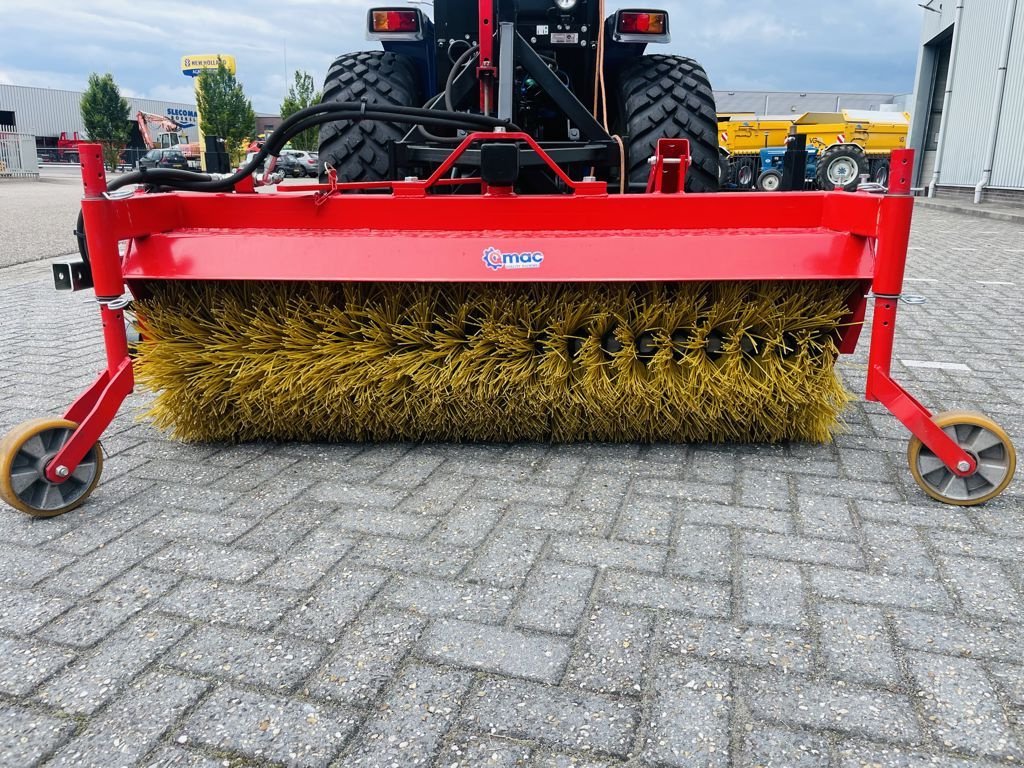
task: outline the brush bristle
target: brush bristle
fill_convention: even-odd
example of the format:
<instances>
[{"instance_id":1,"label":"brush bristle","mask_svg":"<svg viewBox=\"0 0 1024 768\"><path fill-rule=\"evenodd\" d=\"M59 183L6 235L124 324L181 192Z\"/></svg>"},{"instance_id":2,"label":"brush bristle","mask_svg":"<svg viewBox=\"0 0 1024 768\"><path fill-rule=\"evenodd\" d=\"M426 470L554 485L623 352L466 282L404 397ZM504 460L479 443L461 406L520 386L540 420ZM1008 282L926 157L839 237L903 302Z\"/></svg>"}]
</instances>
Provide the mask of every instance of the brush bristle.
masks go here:
<instances>
[{"instance_id":1,"label":"brush bristle","mask_svg":"<svg viewBox=\"0 0 1024 768\"><path fill-rule=\"evenodd\" d=\"M603 285L234 283L151 283L137 310L144 339L138 348L137 379L158 393L148 413L156 424L186 441L306 440L603 441L827 441L848 398L834 371L837 335L853 284L810 282Z\"/></svg>"}]
</instances>

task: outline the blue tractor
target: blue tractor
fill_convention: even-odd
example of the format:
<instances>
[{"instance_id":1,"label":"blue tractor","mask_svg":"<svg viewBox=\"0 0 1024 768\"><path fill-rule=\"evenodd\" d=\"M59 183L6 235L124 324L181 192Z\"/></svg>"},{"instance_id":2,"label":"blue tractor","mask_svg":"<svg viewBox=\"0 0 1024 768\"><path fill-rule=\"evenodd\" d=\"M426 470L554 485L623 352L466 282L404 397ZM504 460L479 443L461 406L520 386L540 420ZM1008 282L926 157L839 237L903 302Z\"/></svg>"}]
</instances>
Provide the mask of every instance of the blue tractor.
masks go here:
<instances>
[{"instance_id":1,"label":"blue tractor","mask_svg":"<svg viewBox=\"0 0 1024 768\"><path fill-rule=\"evenodd\" d=\"M778 191L781 186L783 174L783 161L786 151L786 147L772 147L760 150L759 156L760 162L760 171L755 183L756 189L760 191ZM805 182L812 184L816 179L818 150L814 147L807 147L807 161L805 175Z\"/></svg>"}]
</instances>

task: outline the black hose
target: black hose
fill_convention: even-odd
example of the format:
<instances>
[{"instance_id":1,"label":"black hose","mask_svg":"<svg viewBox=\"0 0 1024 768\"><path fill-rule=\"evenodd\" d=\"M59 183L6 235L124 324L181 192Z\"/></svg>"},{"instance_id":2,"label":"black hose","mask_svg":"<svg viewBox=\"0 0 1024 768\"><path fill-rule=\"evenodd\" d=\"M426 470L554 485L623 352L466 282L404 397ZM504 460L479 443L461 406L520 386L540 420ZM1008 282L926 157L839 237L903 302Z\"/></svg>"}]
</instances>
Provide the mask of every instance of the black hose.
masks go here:
<instances>
[{"instance_id":1,"label":"black hose","mask_svg":"<svg viewBox=\"0 0 1024 768\"><path fill-rule=\"evenodd\" d=\"M293 136L319 124L339 120L352 120L375 119L464 129L505 127L516 131L519 127L502 119L467 113L349 101L345 102L326 102L302 109L287 118L268 138L260 150L249 163L228 176L216 179L205 173L175 169L142 169L124 175L108 183L108 192L134 184L165 187L186 191L223 192L232 190L236 184L256 171L270 155L276 156ZM85 270L90 270L88 251L84 231L84 217L80 210L75 233Z\"/></svg>"}]
</instances>

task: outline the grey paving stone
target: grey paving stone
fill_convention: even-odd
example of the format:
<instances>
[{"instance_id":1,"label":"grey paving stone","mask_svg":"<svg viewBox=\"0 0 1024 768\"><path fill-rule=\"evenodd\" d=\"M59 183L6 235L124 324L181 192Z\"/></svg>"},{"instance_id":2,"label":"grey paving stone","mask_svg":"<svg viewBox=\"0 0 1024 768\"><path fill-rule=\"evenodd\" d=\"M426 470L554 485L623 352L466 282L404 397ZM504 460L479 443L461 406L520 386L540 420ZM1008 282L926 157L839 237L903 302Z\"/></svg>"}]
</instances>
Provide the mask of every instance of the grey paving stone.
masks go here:
<instances>
[{"instance_id":1,"label":"grey paving stone","mask_svg":"<svg viewBox=\"0 0 1024 768\"><path fill-rule=\"evenodd\" d=\"M311 487L308 492L309 496L316 500L345 505L351 514L344 514L345 518L355 524L368 524L371 517L362 513L364 508L393 509L408 493L404 490L372 485L355 484L342 480L336 481L324 480Z\"/></svg>"},{"instance_id":2,"label":"grey paving stone","mask_svg":"<svg viewBox=\"0 0 1024 768\"><path fill-rule=\"evenodd\" d=\"M173 747L162 746L158 748L140 762L144 768L224 768L224 760L210 757L202 753L191 751L177 746Z\"/></svg>"},{"instance_id":3,"label":"grey paving stone","mask_svg":"<svg viewBox=\"0 0 1024 768\"><path fill-rule=\"evenodd\" d=\"M705 502L727 504L732 502L734 488L730 485L657 478L647 478L637 483L634 490L638 495L649 495L661 498L670 498L688 502Z\"/></svg>"},{"instance_id":4,"label":"grey paving stone","mask_svg":"<svg viewBox=\"0 0 1024 768\"><path fill-rule=\"evenodd\" d=\"M329 645L334 651L314 677L306 684L305 691L311 696L361 707L369 706L382 688L393 675L427 624L427 618L399 612L365 613L344 632L336 643Z\"/></svg>"},{"instance_id":5,"label":"grey paving stone","mask_svg":"<svg viewBox=\"0 0 1024 768\"><path fill-rule=\"evenodd\" d=\"M414 488L411 494L398 505L397 511L415 515L419 514L437 516L445 515L452 510L473 486L475 481L469 477L457 476L450 472L445 472L447 465L442 465L441 469L426 482ZM391 472L384 474L385 479Z\"/></svg>"},{"instance_id":6,"label":"grey paving stone","mask_svg":"<svg viewBox=\"0 0 1024 768\"><path fill-rule=\"evenodd\" d=\"M54 551L8 544L0 544L0 587L17 588L26 588L31 587L60 569L74 562L75 558L70 555Z\"/></svg>"},{"instance_id":7,"label":"grey paving stone","mask_svg":"<svg viewBox=\"0 0 1024 768\"><path fill-rule=\"evenodd\" d=\"M790 533L793 529L793 516L788 512L735 507L722 504L686 504L679 509L682 522L694 525L734 526L759 531L782 533Z\"/></svg>"},{"instance_id":8,"label":"grey paving stone","mask_svg":"<svg viewBox=\"0 0 1024 768\"><path fill-rule=\"evenodd\" d=\"M436 531L437 540L442 543L457 546L474 547L483 542L504 513L504 506L496 502L477 500L458 504Z\"/></svg>"},{"instance_id":9,"label":"grey paving stone","mask_svg":"<svg viewBox=\"0 0 1024 768\"><path fill-rule=\"evenodd\" d=\"M566 536L553 539L551 548L552 558L581 565L591 565L603 569L607 568L628 569L660 574L667 556L667 548L592 537Z\"/></svg>"},{"instance_id":10,"label":"grey paving stone","mask_svg":"<svg viewBox=\"0 0 1024 768\"><path fill-rule=\"evenodd\" d=\"M145 754L151 750L168 730L210 687L207 682L158 671L146 675L135 682L82 732L60 750L50 761L50 766L103 766L138 765Z\"/></svg>"},{"instance_id":11,"label":"grey paving stone","mask_svg":"<svg viewBox=\"0 0 1024 768\"><path fill-rule=\"evenodd\" d=\"M614 523L615 507L593 509L573 507L566 508L540 505L515 505L509 510L507 521L510 525L533 531L547 531L562 534L572 534L584 536L605 536Z\"/></svg>"},{"instance_id":12,"label":"grey paving stone","mask_svg":"<svg viewBox=\"0 0 1024 768\"><path fill-rule=\"evenodd\" d=\"M387 574L379 570L363 569L345 569L339 568L329 573L313 593L292 610L282 624L284 630L299 637L321 641L337 638L344 626L354 619L387 581Z\"/></svg>"},{"instance_id":13,"label":"grey paving stone","mask_svg":"<svg viewBox=\"0 0 1024 768\"><path fill-rule=\"evenodd\" d=\"M562 752L554 752L543 749L537 749L534 754L531 764L531 768L621 768L630 764L617 759L604 758L587 755L573 754Z\"/></svg>"},{"instance_id":14,"label":"grey paving stone","mask_svg":"<svg viewBox=\"0 0 1024 768\"><path fill-rule=\"evenodd\" d=\"M162 542L135 535L128 535L94 550L46 581L45 585L46 589L81 597L91 594L163 546Z\"/></svg>"},{"instance_id":15,"label":"grey paving stone","mask_svg":"<svg viewBox=\"0 0 1024 768\"><path fill-rule=\"evenodd\" d=\"M439 752L437 764L452 768L531 768L530 758L532 754L532 747L511 740L458 731Z\"/></svg>"},{"instance_id":16,"label":"grey paving stone","mask_svg":"<svg viewBox=\"0 0 1024 768\"><path fill-rule=\"evenodd\" d=\"M147 568L193 577L213 579L220 581L237 582L246 582L258 575L274 561L274 556L266 553L202 542L191 543L171 544L146 561Z\"/></svg>"},{"instance_id":17,"label":"grey paving stone","mask_svg":"<svg viewBox=\"0 0 1024 768\"><path fill-rule=\"evenodd\" d=\"M759 533L744 533L741 540L742 549L745 554L759 557L810 564L829 565L848 568L860 568L864 566L864 560L859 547L850 543L833 541L826 539Z\"/></svg>"},{"instance_id":18,"label":"grey paving stone","mask_svg":"<svg viewBox=\"0 0 1024 768\"><path fill-rule=\"evenodd\" d=\"M335 528L319 527L306 535L257 578L257 583L281 589L310 590L352 549L356 540L340 534Z\"/></svg>"},{"instance_id":19,"label":"grey paving stone","mask_svg":"<svg viewBox=\"0 0 1024 768\"><path fill-rule=\"evenodd\" d=\"M951 604L948 595L941 585L927 578L903 578L818 566L807 569L812 589L826 597L863 603L875 603L894 607L914 609L950 610Z\"/></svg>"},{"instance_id":20,"label":"grey paving stone","mask_svg":"<svg viewBox=\"0 0 1024 768\"><path fill-rule=\"evenodd\" d=\"M403 573L450 579L457 577L475 555L474 550L468 547L454 547L436 543L426 546L420 543L385 537L366 537L351 552L348 561L359 565L386 570L393 570Z\"/></svg>"},{"instance_id":21,"label":"grey paving stone","mask_svg":"<svg viewBox=\"0 0 1024 768\"><path fill-rule=\"evenodd\" d=\"M389 607L402 609L437 618L446 617L486 623L496 623L504 621L512 609L513 591L484 585L461 583L414 577L408 578L398 577L383 596L383 604Z\"/></svg>"},{"instance_id":22,"label":"grey paving stone","mask_svg":"<svg viewBox=\"0 0 1024 768\"><path fill-rule=\"evenodd\" d=\"M512 622L515 626L556 634L574 634L589 600L596 572L594 568L547 561L542 561L532 572L520 593L521 598L513 613Z\"/></svg>"},{"instance_id":23,"label":"grey paving stone","mask_svg":"<svg viewBox=\"0 0 1024 768\"><path fill-rule=\"evenodd\" d=\"M953 585L965 611L969 614L987 619L1006 621L1024 621L1024 600L1007 577L1001 564L974 557L947 557L941 559L942 573Z\"/></svg>"},{"instance_id":24,"label":"grey paving stone","mask_svg":"<svg viewBox=\"0 0 1024 768\"><path fill-rule=\"evenodd\" d=\"M907 611L894 613L894 622L899 643L909 648L929 652L999 661L1017 662L1020 658L1020 648L1024 647L1024 631L1019 626L972 621L952 616L939 616L927 613Z\"/></svg>"},{"instance_id":25,"label":"grey paving stone","mask_svg":"<svg viewBox=\"0 0 1024 768\"><path fill-rule=\"evenodd\" d=\"M660 663L654 671L654 690L644 751L646 759L661 765L688 768L692 766L725 767L729 765L729 718L731 675L728 670L702 662L669 660Z\"/></svg>"},{"instance_id":26,"label":"grey paving stone","mask_svg":"<svg viewBox=\"0 0 1024 768\"><path fill-rule=\"evenodd\" d=\"M703 616L727 616L729 612L729 589L726 585L642 574L625 571L609 570L603 575L599 589L600 599L624 605L678 611Z\"/></svg>"},{"instance_id":27,"label":"grey paving stone","mask_svg":"<svg viewBox=\"0 0 1024 768\"><path fill-rule=\"evenodd\" d=\"M756 766L760 768L830 768L830 748L827 738L818 733L806 733L755 723L748 732L744 734L742 752L737 764Z\"/></svg>"},{"instance_id":28,"label":"grey paving stone","mask_svg":"<svg viewBox=\"0 0 1024 768\"><path fill-rule=\"evenodd\" d=\"M351 536L356 533L411 539L419 539L427 535L437 522L435 517L424 515L415 515L388 511L384 509L345 508L330 516L326 522L326 527L338 530L341 536Z\"/></svg>"},{"instance_id":29,"label":"grey paving stone","mask_svg":"<svg viewBox=\"0 0 1024 768\"><path fill-rule=\"evenodd\" d=\"M251 519L254 525L232 543L244 549L271 553L279 556L279 560L272 568L277 568L281 562L281 557L291 554L294 548L298 548L305 544L306 535L315 536L316 532L310 533L311 529L321 525L324 519L334 511L333 506L317 503L304 503L300 496L300 501L287 504L275 511ZM344 537L334 537L342 541Z\"/></svg>"},{"instance_id":30,"label":"grey paving stone","mask_svg":"<svg viewBox=\"0 0 1024 768\"><path fill-rule=\"evenodd\" d=\"M529 634L507 628L447 619L441 619L430 626L421 639L418 652L423 658L445 664L549 683L557 683L561 678L570 653L570 645L566 639L536 634Z\"/></svg>"},{"instance_id":31,"label":"grey paving stone","mask_svg":"<svg viewBox=\"0 0 1024 768\"><path fill-rule=\"evenodd\" d=\"M224 544L230 543L241 536L256 524L251 518L230 516L222 513L206 513L177 509L158 512L137 530L140 534L160 540L184 538L203 540Z\"/></svg>"},{"instance_id":32,"label":"grey paving stone","mask_svg":"<svg viewBox=\"0 0 1024 768\"><path fill-rule=\"evenodd\" d=\"M1016 739L980 662L932 654L914 653L909 655L909 661L919 689L918 699L924 709L929 726L943 746L981 755L1018 760L1024 758L1024 752Z\"/></svg>"},{"instance_id":33,"label":"grey paving stone","mask_svg":"<svg viewBox=\"0 0 1024 768\"><path fill-rule=\"evenodd\" d=\"M89 599L79 603L40 631L38 636L54 641L80 648L88 648L100 641L131 617L135 615L171 589L179 582L180 578L174 575L152 571L142 567L136 567L115 579Z\"/></svg>"},{"instance_id":34,"label":"grey paving stone","mask_svg":"<svg viewBox=\"0 0 1024 768\"><path fill-rule=\"evenodd\" d=\"M809 673L813 666L814 641L807 634L795 633L782 628L738 626L725 621L667 615L658 618L658 641L668 652L695 656L712 661L736 663L756 667L772 667L786 672Z\"/></svg>"},{"instance_id":35,"label":"grey paving stone","mask_svg":"<svg viewBox=\"0 0 1024 768\"><path fill-rule=\"evenodd\" d=\"M850 503L847 499L841 499L833 497L809 496L797 493L797 519L799 532L806 536L844 541L856 541L857 537L851 514Z\"/></svg>"},{"instance_id":36,"label":"grey paving stone","mask_svg":"<svg viewBox=\"0 0 1024 768\"><path fill-rule=\"evenodd\" d=\"M870 568L887 574L904 577L937 579L937 571L930 553L917 529L905 526L866 521L862 524L861 529Z\"/></svg>"},{"instance_id":37,"label":"grey paving stone","mask_svg":"<svg viewBox=\"0 0 1024 768\"><path fill-rule=\"evenodd\" d=\"M1006 763L980 759L959 757L943 752L928 752L903 748L895 745L869 744L853 741L843 741L837 747L838 768L862 768L880 766L887 768L996 768Z\"/></svg>"},{"instance_id":38,"label":"grey paving stone","mask_svg":"<svg viewBox=\"0 0 1024 768\"><path fill-rule=\"evenodd\" d=\"M563 507L568 503L570 496L570 489L564 487L511 482L506 479L491 479L480 480L471 492L474 497L498 501L504 504L514 506L519 504L540 505L551 505Z\"/></svg>"},{"instance_id":39,"label":"grey paving stone","mask_svg":"<svg viewBox=\"0 0 1024 768\"><path fill-rule=\"evenodd\" d=\"M609 606L600 606L588 617L582 629L582 639L573 655L564 685L578 687L601 693L615 693L639 696L643 688L645 660L654 635L654 619L650 613L642 609L620 609Z\"/></svg>"},{"instance_id":40,"label":"grey paving stone","mask_svg":"<svg viewBox=\"0 0 1024 768\"><path fill-rule=\"evenodd\" d=\"M158 606L162 611L186 617L193 620L242 626L257 630L264 630L277 624L288 610L301 599L298 593L276 591L263 587L187 579L159 601Z\"/></svg>"},{"instance_id":41,"label":"grey paving stone","mask_svg":"<svg viewBox=\"0 0 1024 768\"><path fill-rule=\"evenodd\" d=\"M829 729L870 738L913 744L920 742L921 736L910 698L844 682L819 682L771 673L750 673L739 679L737 690L757 718L787 726L817 730Z\"/></svg>"},{"instance_id":42,"label":"grey paving stone","mask_svg":"<svg viewBox=\"0 0 1024 768\"><path fill-rule=\"evenodd\" d=\"M730 578L732 561L732 546L731 535L728 529L713 526L699 525L678 525L674 538L674 545L666 563L667 574L698 579L713 579L727 582Z\"/></svg>"},{"instance_id":43,"label":"grey paving stone","mask_svg":"<svg viewBox=\"0 0 1024 768\"><path fill-rule=\"evenodd\" d=\"M19 638L0 638L0 693L10 696L24 696L75 659L76 654L70 650L47 644L35 639Z\"/></svg>"},{"instance_id":44,"label":"grey paving stone","mask_svg":"<svg viewBox=\"0 0 1024 768\"><path fill-rule=\"evenodd\" d=\"M779 469L777 465L771 472L748 470L742 472L740 484L741 489L738 502L741 506L748 507L788 510L792 508L793 504L792 492L790 486L790 474L779 474Z\"/></svg>"},{"instance_id":45,"label":"grey paving stone","mask_svg":"<svg viewBox=\"0 0 1024 768\"><path fill-rule=\"evenodd\" d=\"M901 502L901 496L895 485L880 479L874 479L870 481L852 480L845 480L838 482L833 478L810 475L796 475L798 493L804 495L815 495L848 497L873 501L886 502Z\"/></svg>"},{"instance_id":46,"label":"grey paving stone","mask_svg":"<svg viewBox=\"0 0 1024 768\"><path fill-rule=\"evenodd\" d=\"M805 598L800 570L796 565L777 561L746 557L741 568L741 600L743 621L750 624L801 628L805 623Z\"/></svg>"},{"instance_id":47,"label":"grey paving stone","mask_svg":"<svg viewBox=\"0 0 1024 768\"><path fill-rule=\"evenodd\" d=\"M1024 707L1024 667L1017 664L1005 664L989 663L987 668L1000 687L1004 692L1005 696L1013 706Z\"/></svg>"},{"instance_id":48,"label":"grey paving stone","mask_svg":"<svg viewBox=\"0 0 1024 768\"><path fill-rule=\"evenodd\" d=\"M884 616L878 608L841 603L822 603L817 606L818 630L828 673L837 678L888 687L897 686L900 674L892 644L886 632Z\"/></svg>"},{"instance_id":49,"label":"grey paving stone","mask_svg":"<svg viewBox=\"0 0 1024 768\"><path fill-rule=\"evenodd\" d=\"M639 720L639 708L634 704L595 694L573 692L526 681L485 679L469 695L463 710L463 722L467 727L489 734L536 741L559 748L598 752L621 756L628 754Z\"/></svg>"},{"instance_id":50,"label":"grey paving stone","mask_svg":"<svg viewBox=\"0 0 1024 768\"><path fill-rule=\"evenodd\" d=\"M342 763L346 766L418 766L431 764L440 747L441 740L456 721L461 701L472 681L472 674L462 671L442 670L418 664L407 667L397 679L378 709L361 728L355 741L354 749L347 753Z\"/></svg>"},{"instance_id":51,"label":"grey paving stone","mask_svg":"<svg viewBox=\"0 0 1024 768\"><path fill-rule=\"evenodd\" d=\"M972 557L992 558L1014 562L1024 561L1024 539L1010 536L995 536L963 531L932 530L927 533L927 538L934 549L945 554Z\"/></svg>"},{"instance_id":52,"label":"grey paving stone","mask_svg":"<svg viewBox=\"0 0 1024 768\"><path fill-rule=\"evenodd\" d=\"M109 637L90 655L82 657L44 685L34 696L42 703L74 714L89 715L108 702L127 686L135 676L161 655L188 631L189 625L169 618L154 616L140 616Z\"/></svg>"},{"instance_id":53,"label":"grey paving stone","mask_svg":"<svg viewBox=\"0 0 1024 768\"><path fill-rule=\"evenodd\" d=\"M411 451L406 453L396 462L387 467L385 472L377 478L376 483L400 489L410 489L421 485L446 461L442 456Z\"/></svg>"},{"instance_id":54,"label":"grey paving stone","mask_svg":"<svg viewBox=\"0 0 1024 768\"><path fill-rule=\"evenodd\" d=\"M73 606L74 602L71 598L46 594L39 591L32 591L17 589L0 588L0 632L15 635L23 635L32 633Z\"/></svg>"},{"instance_id":55,"label":"grey paving stone","mask_svg":"<svg viewBox=\"0 0 1024 768\"><path fill-rule=\"evenodd\" d=\"M674 523L676 504L671 500L663 499L647 496L638 496L627 499L620 511L613 533L613 538L634 543L665 547L669 545Z\"/></svg>"},{"instance_id":56,"label":"grey paving stone","mask_svg":"<svg viewBox=\"0 0 1024 768\"><path fill-rule=\"evenodd\" d=\"M298 768L325 768L340 751L345 741L356 727L357 718L353 710L343 707L251 692L225 685L216 689L189 718L174 739L180 743L197 743L219 752L240 755L252 760L268 761Z\"/></svg>"},{"instance_id":57,"label":"grey paving stone","mask_svg":"<svg viewBox=\"0 0 1024 768\"><path fill-rule=\"evenodd\" d=\"M864 501L857 501L858 514L864 519L913 527L948 528L976 531L976 527L966 513L960 508L938 505L910 505L898 502L873 503Z\"/></svg>"},{"instance_id":58,"label":"grey paving stone","mask_svg":"<svg viewBox=\"0 0 1024 768\"><path fill-rule=\"evenodd\" d=\"M196 486L174 482L156 482L148 488L146 494L151 500L154 508L186 509L209 513L226 510L243 497L239 493ZM246 502L252 502L252 494L245 494Z\"/></svg>"},{"instance_id":59,"label":"grey paving stone","mask_svg":"<svg viewBox=\"0 0 1024 768\"><path fill-rule=\"evenodd\" d=\"M544 534L525 531L521 529L509 528L491 535L488 542L466 570L464 576L467 580L489 584L498 587L513 588L521 585L529 573L545 545L548 537Z\"/></svg>"},{"instance_id":60,"label":"grey paving stone","mask_svg":"<svg viewBox=\"0 0 1024 768\"><path fill-rule=\"evenodd\" d=\"M321 645L279 635L258 634L225 627L205 626L198 628L167 653L165 663L198 676L216 677L232 682L278 691L290 691L309 675L325 652Z\"/></svg>"},{"instance_id":61,"label":"grey paving stone","mask_svg":"<svg viewBox=\"0 0 1024 768\"><path fill-rule=\"evenodd\" d=\"M71 737L75 730L76 725L74 720L56 717L14 704L0 704L0 765L16 767L39 765L46 756L53 753L57 748Z\"/></svg>"}]
</instances>

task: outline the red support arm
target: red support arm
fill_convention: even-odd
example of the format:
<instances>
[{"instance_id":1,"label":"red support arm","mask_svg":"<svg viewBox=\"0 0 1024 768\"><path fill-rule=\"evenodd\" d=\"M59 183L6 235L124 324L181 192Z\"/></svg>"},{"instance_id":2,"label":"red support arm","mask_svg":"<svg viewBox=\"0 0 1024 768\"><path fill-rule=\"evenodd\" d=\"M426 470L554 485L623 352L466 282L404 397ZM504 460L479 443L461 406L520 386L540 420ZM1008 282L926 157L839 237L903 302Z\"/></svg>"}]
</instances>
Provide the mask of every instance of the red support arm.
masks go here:
<instances>
[{"instance_id":1,"label":"red support arm","mask_svg":"<svg viewBox=\"0 0 1024 768\"><path fill-rule=\"evenodd\" d=\"M896 316L903 285L914 201L910 194L910 182L913 157L913 150L895 150L891 157L891 187L880 208L877 227L876 266L873 288L875 304L870 345L866 391L867 399L881 403L936 455L952 471L961 476L971 475L976 470L976 461L934 423L931 413L892 378L891 371Z\"/></svg>"},{"instance_id":2,"label":"red support arm","mask_svg":"<svg viewBox=\"0 0 1024 768\"><path fill-rule=\"evenodd\" d=\"M125 289L112 202L106 198L107 188L101 145L95 144L81 144L79 148L85 196L82 205L88 250L96 297L99 302L108 367L87 390L69 408L64 417L78 423L78 427L47 467L46 476L52 482L60 482L74 472L79 463L97 442L114 417L123 401L132 390L134 382L132 364L129 356L123 310L119 302Z\"/></svg>"}]
</instances>

